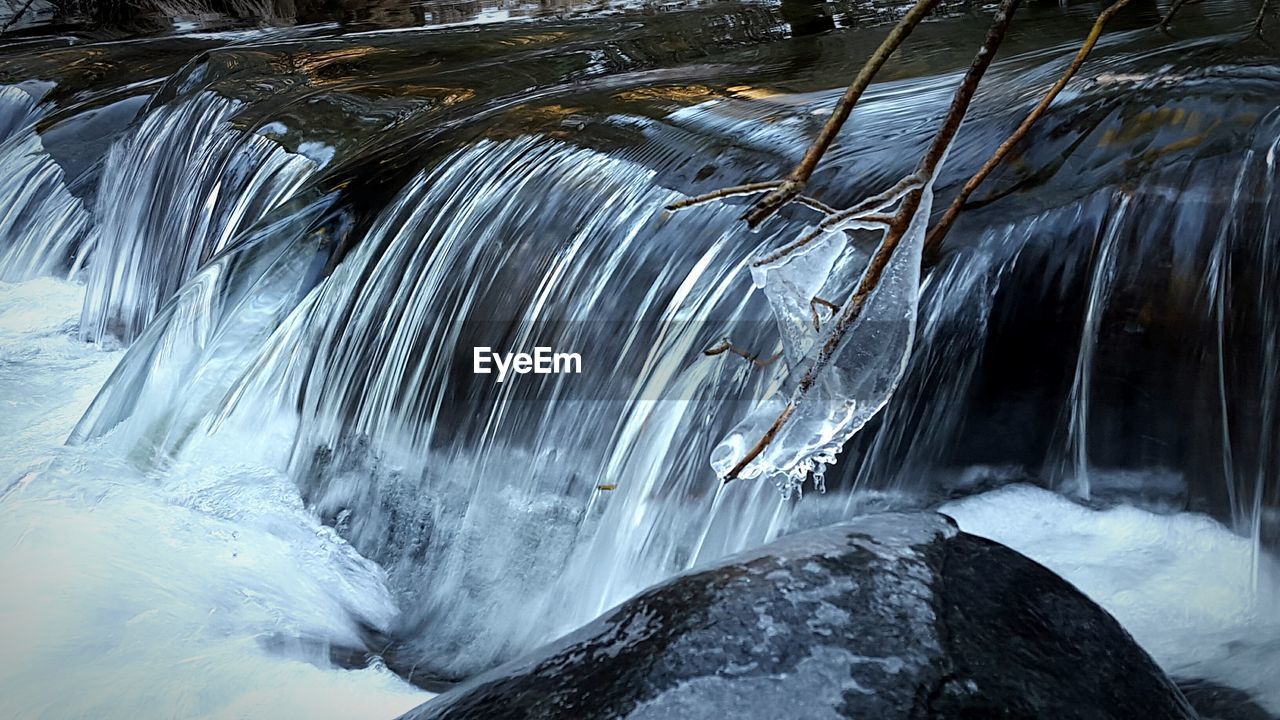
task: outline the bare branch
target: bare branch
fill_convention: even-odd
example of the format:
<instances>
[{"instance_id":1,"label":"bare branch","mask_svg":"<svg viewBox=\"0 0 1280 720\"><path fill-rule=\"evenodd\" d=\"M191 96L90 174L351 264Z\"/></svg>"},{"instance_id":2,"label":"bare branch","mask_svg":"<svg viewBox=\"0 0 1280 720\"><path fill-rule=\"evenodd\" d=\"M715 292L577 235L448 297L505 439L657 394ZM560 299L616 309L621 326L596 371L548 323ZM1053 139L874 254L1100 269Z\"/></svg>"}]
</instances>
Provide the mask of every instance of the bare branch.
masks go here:
<instances>
[{"instance_id":1,"label":"bare branch","mask_svg":"<svg viewBox=\"0 0 1280 720\"><path fill-rule=\"evenodd\" d=\"M818 306L826 307L834 313L839 311L840 306L822 298L814 296L810 302L810 308L812 317L812 321L815 331L820 330L820 318L817 309Z\"/></svg>"},{"instance_id":2,"label":"bare branch","mask_svg":"<svg viewBox=\"0 0 1280 720\"><path fill-rule=\"evenodd\" d=\"M911 191L922 186L922 182L917 174L912 174L901 180L891 188L877 195L865 199L853 207L840 211L830 210L822 222L813 230L799 239L754 262L752 267L761 267L775 262L807 245L824 234L852 221L865 219L869 222L888 224L883 217L874 214L891 206Z\"/></svg>"},{"instance_id":3,"label":"bare branch","mask_svg":"<svg viewBox=\"0 0 1280 720\"><path fill-rule=\"evenodd\" d=\"M1169 11L1159 23L1159 29L1167 31L1170 24L1179 10L1189 1L1187 0L1175 0Z\"/></svg>"},{"instance_id":4,"label":"bare branch","mask_svg":"<svg viewBox=\"0 0 1280 720\"><path fill-rule=\"evenodd\" d=\"M783 183L757 202L743 217L753 229L801 194L818 164L836 137L863 93L892 54L937 4L938 0L918 0L915 4L889 33L863 66L838 103L817 137Z\"/></svg>"},{"instance_id":5,"label":"bare branch","mask_svg":"<svg viewBox=\"0 0 1280 720\"><path fill-rule=\"evenodd\" d=\"M1263 35L1263 27L1266 13L1271 3L1271 0L1263 0L1262 5L1255 19L1252 31L1257 38L1261 39Z\"/></svg>"},{"instance_id":6,"label":"bare branch","mask_svg":"<svg viewBox=\"0 0 1280 720\"><path fill-rule=\"evenodd\" d=\"M35 0L27 0L23 6L14 14L8 19L0 29L0 35L6 33L11 27L15 26L30 8L33 4Z\"/></svg>"},{"instance_id":7,"label":"bare branch","mask_svg":"<svg viewBox=\"0 0 1280 720\"><path fill-rule=\"evenodd\" d=\"M895 216L894 223L869 263L856 290L843 306L812 364L801 378L789 402L762 438L725 475L724 482L732 480L768 447L815 383L821 372L830 364L845 334L860 316L871 293L879 283L893 253L905 235L923 199L923 188L917 188L907 194ZM916 175L927 183L932 181L964 118L979 84L1004 37L1021 0L1004 0L998 10L986 37L960 84L934 141L920 162Z\"/></svg>"},{"instance_id":8,"label":"bare branch","mask_svg":"<svg viewBox=\"0 0 1280 720\"><path fill-rule=\"evenodd\" d=\"M703 354L709 356L717 356L726 352L730 352L743 358L762 368L767 367L775 362L782 356L781 352L777 353L766 360L760 360L758 354L753 353L734 344L726 338L720 344L703 350Z\"/></svg>"},{"instance_id":9,"label":"bare branch","mask_svg":"<svg viewBox=\"0 0 1280 720\"><path fill-rule=\"evenodd\" d=\"M837 212L836 209L814 198L807 196L798 196L795 201L800 204L828 215Z\"/></svg>"},{"instance_id":10,"label":"bare branch","mask_svg":"<svg viewBox=\"0 0 1280 720\"><path fill-rule=\"evenodd\" d=\"M708 193L689 198L668 205L663 209L669 212L674 212L708 202L730 197L750 195L765 191L780 186L784 181L769 181L767 182L752 183L724 188ZM798 196L795 201L799 204L825 214L830 214L836 212L834 208L814 198L807 196Z\"/></svg>"},{"instance_id":11,"label":"bare branch","mask_svg":"<svg viewBox=\"0 0 1280 720\"><path fill-rule=\"evenodd\" d=\"M1082 66L1096 44L1107 22L1132 0L1118 0L1101 12L1071 63L1054 85L1009 137L1003 142L986 162L966 183L927 238L925 254L926 258L936 257L944 238L970 196L1027 134Z\"/></svg>"},{"instance_id":12,"label":"bare branch","mask_svg":"<svg viewBox=\"0 0 1280 720\"><path fill-rule=\"evenodd\" d=\"M754 194L775 188L781 185L781 181L764 182L752 183L724 188L715 191L679 201L666 206L665 210L672 212L708 202L729 197L748 195Z\"/></svg>"},{"instance_id":13,"label":"bare branch","mask_svg":"<svg viewBox=\"0 0 1280 720\"><path fill-rule=\"evenodd\" d=\"M857 218L866 223L882 225L888 226L892 224L897 215L889 213L871 213Z\"/></svg>"}]
</instances>

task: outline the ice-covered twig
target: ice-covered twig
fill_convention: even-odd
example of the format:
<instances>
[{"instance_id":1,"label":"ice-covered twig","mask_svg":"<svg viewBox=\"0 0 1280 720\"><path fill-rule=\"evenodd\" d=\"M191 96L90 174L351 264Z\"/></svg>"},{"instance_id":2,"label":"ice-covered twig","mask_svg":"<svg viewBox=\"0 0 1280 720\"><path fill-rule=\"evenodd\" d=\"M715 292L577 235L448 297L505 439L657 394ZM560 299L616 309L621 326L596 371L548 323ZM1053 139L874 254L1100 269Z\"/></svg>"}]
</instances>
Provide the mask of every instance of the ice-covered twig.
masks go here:
<instances>
[{"instance_id":1,"label":"ice-covered twig","mask_svg":"<svg viewBox=\"0 0 1280 720\"><path fill-rule=\"evenodd\" d=\"M840 307L839 305L819 297L813 297L810 302L810 309L812 316L813 329L818 332L821 328L819 314L817 309L820 305L831 310L833 314L839 311Z\"/></svg>"},{"instance_id":2,"label":"ice-covered twig","mask_svg":"<svg viewBox=\"0 0 1280 720\"><path fill-rule=\"evenodd\" d=\"M756 194L778 187L782 181L751 183L723 188L718 190L689 198L667 205L664 210L672 212L717 200L732 197Z\"/></svg>"},{"instance_id":3,"label":"ice-covered twig","mask_svg":"<svg viewBox=\"0 0 1280 720\"><path fill-rule=\"evenodd\" d=\"M0 35L4 34L12 27L16 25L31 7L35 0L26 0L25 4L14 13L0 28Z\"/></svg>"},{"instance_id":4,"label":"ice-covered twig","mask_svg":"<svg viewBox=\"0 0 1280 720\"><path fill-rule=\"evenodd\" d=\"M765 360L761 360L758 355L736 345L726 338L719 344L703 350L703 354L709 356L717 356L726 352L730 352L740 356L749 361L758 367L767 367L777 361L782 355L782 353L778 353Z\"/></svg>"},{"instance_id":5,"label":"ice-covered twig","mask_svg":"<svg viewBox=\"0 0 1280 720\"><path fill-rule=\"evenodd\" d=\"M828 215L838 212L836 209L814 198L806 196L801 196L796 198L796 202L800 204Z\"/></svg>"},{"instance_id":6,"label":"ice-covered twig","mask_svg":"<svg viewBox=\"0 0 1280 720\"><path fill-rule=\"evenodd\" d=\"M1011 135L1001 144L981 168L968 180L949 206L943 216L929 233L925 249L926 263L937 257L942 241L970 196L1027 134L1032 127L1044 114L1056 98L1085 62L1098 40L1107 22L1132 0L1117 0L1102 11L1070 64L1062 75Z\"/></svg>"},{"instance_id":7,"label":"ice-covered twig","mask_svg":"<svg viewBox=\"0 0 1280 720\"><path fill-rule=\"evenodd\" d=\"M923 186L907 193L895 215L894 220L849 300L842 306L816 355L775 420L758 440L723 476L724 483L733 480L772 443L800 405L821 374L831 362L844 336L859 318L872 292L878 285L895 250L906 234L923 202L925 191L931 184L966 114L977 88L1005 35L1014 13L1022 0L1003 0L984 41L961 82L935 139L919 164L916 176L925 180Z\"/></svg>"},{"instance_id":8,"label":"ice-covered twig","mask_svg":"<svg viewBox=\"0 0 1280 720\"><path fill-rule=\"evenodd\" d=\"M752 183L724 188L708 193L689 198L667 205L664 209L669 212L674 212L725 198L757 194L778 187L784 181L769 181L771 182ZM794 200L799 204L808 207L824 214L829 214L837 212L834 208L814 198L806 196L799 196Z\"/></svg>"},{"instance_id":9,"label":"ice-covered twig","mask_svg":"<svg viewBox=\"0 0 1280 720\"><path fill-rule=\"evenodd\" d=\"M877 214L896 203L913 190L920 188L923 184L918 174L913 173L880 194L867 198L850 208L838 211L829 208L826 216L815 229L793 242L764 257L753 262L756 267L769 265L806 246L822 235L859 220L874 224L887 224L885 217Z\"/></svg>"}]
</instances>

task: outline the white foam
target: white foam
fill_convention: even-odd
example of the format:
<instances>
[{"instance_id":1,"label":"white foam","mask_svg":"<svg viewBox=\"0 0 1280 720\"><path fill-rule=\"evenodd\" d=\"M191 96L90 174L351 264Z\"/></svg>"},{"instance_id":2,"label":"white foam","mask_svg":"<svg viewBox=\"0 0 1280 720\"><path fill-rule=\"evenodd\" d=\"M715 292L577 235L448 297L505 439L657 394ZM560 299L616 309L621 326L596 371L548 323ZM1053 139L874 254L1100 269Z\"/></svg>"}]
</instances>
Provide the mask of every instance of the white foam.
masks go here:
<instances>
[{"instance_id":1,"label":"white foam","mask_svg":"<svg viewBox=\"0 0 1280 720\"><path fill-rule=\"evenodd\" d=\"M962 530L998 541L1042 563L1071 582L1114 615L1167 672L1174 677L1205 678L1246 690L1273 713L1280 712L1280 572L1275 558L1265 554L1256 565L1252 543L1205 515L1190 513L1159 515L1126 505L1098 512L1039 488L1017 485L947 504L940 510L956 519Z\"/></svg>"},{"instance_id":2,"label":"white foam","mask_svg":"<svg viewBox=\"0 0 1280 720\"><path fill-rule=\"evenodd\" d=\"M58 447L119 359L119 353L104 353L72 337L83 297L83 289L75 284L48 277L19 283L0 282L0 439L0 488L9 478L10 473L33 463L52 448Z\"/></svg>"},{"instance_id":3,"label":"white foam","mask_svg":"<svg viewBox=\"0 0 1280 720\"><path fill-rule=\"evenodd\" d=\"M0 718L393 718L431 697L379 667L349 672L329 667L327 642L356 644L358 624L385 625L396 612L381 572L305 511L291 482L271 468L243 463L233 444L207 448L197 464L170 466L161 475L143 475L111 450L110 437L95 445L67 448L61 442L119 357L72 340L83 289L65 282L40 280L0 286L0 427L7 446L0 450L0 634Z\"/></svg>"}]
</instances>

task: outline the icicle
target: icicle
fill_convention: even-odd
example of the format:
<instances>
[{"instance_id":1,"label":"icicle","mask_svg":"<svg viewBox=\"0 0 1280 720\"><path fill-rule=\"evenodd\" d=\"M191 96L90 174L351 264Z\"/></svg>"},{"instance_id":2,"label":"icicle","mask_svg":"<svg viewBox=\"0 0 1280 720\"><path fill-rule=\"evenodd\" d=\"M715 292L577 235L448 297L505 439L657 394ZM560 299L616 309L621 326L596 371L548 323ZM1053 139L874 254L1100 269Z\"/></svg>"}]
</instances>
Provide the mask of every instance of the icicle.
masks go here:
<instances>
[{"instance_id":1,"label":"icicle","mask_svg":"<svg viewBox=\"0 0 1280 720\"><path fill-rule=\"evenodd\" d=\"M771 443L738 476L747 479L763 476L775 478L785 496L796 490L817 467L834 462L844 443L885 406L901 378L910 355L917 316L920 263L932 196L932 187L925 187L921 205L859 317L840 342L828 367L824 370ZM767 398L722 440L712 453L712 466L719 475L726 475L764 435L782 413L799 380L821 349L809 309L809 289L825 284L831 264L804 259L813 253L829 252L821 241L814 241L819 246L791 265L792 269L817 273L816 277L800 278L786 274L774 275L775 288L766 288L786 344L805 348L805 361L792 366L781 390ZM806 337L788 339L802 326L807 326ZM805 307L802 318L796 308Z\"/></svg>"}]
</instances>

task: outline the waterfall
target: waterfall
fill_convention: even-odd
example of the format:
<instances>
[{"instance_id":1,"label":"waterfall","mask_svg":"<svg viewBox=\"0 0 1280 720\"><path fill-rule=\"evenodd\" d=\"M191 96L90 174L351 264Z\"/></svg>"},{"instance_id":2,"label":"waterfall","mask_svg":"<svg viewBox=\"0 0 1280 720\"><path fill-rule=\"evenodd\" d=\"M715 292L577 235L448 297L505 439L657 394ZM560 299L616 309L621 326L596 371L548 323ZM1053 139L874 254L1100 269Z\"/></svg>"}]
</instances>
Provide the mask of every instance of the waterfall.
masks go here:
<instances>
[{"instance_id":1,"label":"waterfall","mask_svg":"<svg viewBox=\"0 0 1280 720\"><path fill-rule=\"evenodd\" d=\"M10 281L22 280L49 274L75 272L76 250L88 232L90 220L80 201L68 192L61 167L46 153L34 125L44 114L36 99L23 89L12 86L0 86L0 190L0 279Z\"/></svg>"},{"instance_id":2,"label":"waterfall","mask_svg":"<svg viewBox=\"0 0 1280 720\"><path fill-rule=\"evenodd\" d=\"M1275 505L1280 464L1280 419L1275 406L1280 396L1280 356L1280 301L1273 289L1280 280L1280 257L1271 243L1259 240L1273 237L1280 224L1280 168L1276 165L1280 148L1280 112L1274 112L1259 125L1272 131L1250 150L1232 184L1229 213L1224 217L1205 275L1206 304L1211 310L1214 328L1213 360L1217 370L1218 416L1222 454L1221 469L1228 492L1228 502L1235 527L1254 539L1254 582L1260 573L1262 541L1276 542L1277 524Z\"/></svg>"},{"instance_id":3,"label":"waterfall","mask_svg":"<svg viewBox=\"0 0 1280 720\"><path fill-rule=\"evenodd\" d=\"M689 565L766 541L791 530L876 506L910 503L989 427L975 411L985 405L984 352L1018 326L1004 316L1020 297L1020 271L1029 268L1044 294L1079 293L1063 310L1078 345L1057 348L1065 402L1035 412L1064 412L1065 446L1044 438L1037 463L1066 468L1065 488L1090 442L1082 423L1128 409L1099 401L1099 342L1114 326L1121 262L1139 274L1153 271L1117 250L1167 213L1170 187L1201 188L1183 165L1150 177L1116 202L1108 190L987 229L965 250L929 276L917 346L901 391L876 427L852 444L843 477L823 496L785 502L768 483L739 482L720 488L706 464L714 439L771 387L773 376L735 358L703 358L699 352L725 334L767 356L777 350L763 298L752 292L746 266L756 254L804 226L787 220L747 242L733 229L731 207L705 207L664 221L659 208L678 196L660 188L646 165L549 139L523 138L470 144L407 182L333 271L315 284L311 270L327 255L314 230L328 217L324 202L301 215L263 225L195 276L142 337L81 424L79 440L110 431L162 456L180 456L214 435L257 427L293 426L289 465L305 501L358 548L387 568L405 606L395 632L424 673L462 676L591 617L645 585ZM535 343L586 352L585 384L524 376L499 384L470 372L472 346L525 347ZM1223 197L1193 190L1179 199L1200 224L1196 243L1215 249L1230 221L1213 210ZM1105 441L1093 461L1116 481L1126 470ZM1203 161L1257 172L1261 154ZM978 484L1007 471L970 460ZM1158 468L1179 458L1143 457ZM1045 270L1045 254L1063 267Z\"/></svg>"},{"instance_id":4,"label":"waterfall","mask_svg":"<svg viewBox=\"0 0 1280 720\"><path fill-rule=\"evenodd\" d=\"M79 331L85 339L113 338L124 343L131 342L155 315L159 308L197 269L230 245L233 239L293 194L316 168L315 161L287 151L262 135L238 128L233 122L242 104L207 91L148 112L132 133L109 149L95 206L97 242L88 277L88 293Z\"/></svg>"},{"instance_id":5,"label":"waterfall","mask_svg":"<svg viewBox=\"0 0 1280 720\"><path fill-rule=\"evenodd\" d=\"M783 382L795 358L764 370L733 355L706 357L702 351L726 338L763 358L782 350L766 294L751 283L750 262L813 224L803 211L785 213L754 235L742 232L734 204L708 205L666 218L661 207L711 184L776 175L835 93L798 96L752 108L694 87L683 104L594 112L589 102L536 106L503 131L418 115L382 146L378 133L352 140L338 163L324 167L283 147L247 117L305 117L303 111L201 91L149 106L104 158L90 231L86 213L51 190L14 205L46 228L30 237L60 244L22 255L61 263L92 235L79 336L131 346L70 437L70 443L103 448L146 470L184 465L229 449L286 473L309 512L386 571L400 611L386 628L389 663L432 679L464 677L574 627L654 581L789 532L879 508L928 505L1015 481L1036 482L1098 506L1123 501L1213 513L1250 538L1258 558L1277 499L1278 260L1270 245L1280 214L1276 193L1276 78L1227 64L1171 93L1165 82L1116 71L1120 80L1078 82L1036 131L1023 158L996 174L948 239L948 256L921 279L919 311L897 308L915 327L892 346L913 348L903 378L827 472L824 491L784 499L768 481L720 483L709 462L717 442ZM871 93L814 183L836 204L901 176L913 165L954 76L888 82ZM1002 71L961 135L935 194L947 199L1051 75L1039 65L1035 74ZM582 354L582 376L475 375L473 349L530 350L539 345ZM0 125L32 147L35 104L13 95ZM43 274L63 267L4 257L2 267ZM47 161L26 150L0 158L6 170ZM865 252L867 237L853 232L827 239ZM1135 55L1113 64L1176 62L1167 56ZM1236 94L1232 83L1256 83L1257 94Z\"/></svg>"},{"instance_id":6,"label":"waterfall","mask_svg":"<svg viewBox=\"0 0 1280 720\"><path fill-rule=\"evenodd\" d=\"M363 551L393 570L396 585L417 600L401 622L413 628L451 607L477 618L456 617L430 642L472 648L448 673L468 672L555 628L526 622L531 596L552 602L547 579L558 574L606 503L599 487L615 483L618 497L637 498L674 537L701 534L715 493L699 480L712 438L683 447L672 443L744 382L762 382L738 365L709 357L684 370L727 326L693 320L718 310L726 317L742 316L744 267L751 254L724 227L730 208L710 208L663 222L661 207L679 196L654 186L652 171L567 144L526 139L480 144L443 161L434 173L414 178L379 216L353 254L284 316L262 313L263 298L253 297L254 318L274 317L279 326L254 333L241 307L214 300L230 266L217 264L201 272L135 346L136 367L127 359L77 431L80 440L116 427L163 453L178 453L208 430L299 412L293 467L305 500ZM586 388L524 377L503 383L458 381L473 345L529 347L535 342L581 351L589 368ZM591 597L591 608L687 561L684 543L645 549L649 526L635 536L630 565L615 557L618 587ZM289 257L308 237L271 229L245 248L273 242ZM182 383L187 411L134 414L134 408L173 407L174 383ZM777 495L744 486L765 505L778 505ZM759 336L765 323L736 323ZM273 295L291 284L274 275ZM205 361L188 364L193 343ZM737 543L768 539L756 531ZM235 332L235 350L220 337ZM677 501L701 496L699 506ZM510 527L523 528L499 543ZM529 535L540 524L550 532Z\"/></svg>"},{"instance_id":7,"label":"waterfall","mask_svg":"<svg viewBox=\"0 0 1280 720\"><path fill-rule=\"evenodd\" d=\"M1089 392L1093 389L1090 379L1100 328L1101 314L1105 309L1111 288L1115 281L1117 245L1121 227L1125 220L1131 198L1122 194L1114 209L1110 208L1092 263L1082 332L1069 399L1070 406L1068 428L1071 469L1065 476L1072 478L1075 493L1086 500L1090 497L1088 420L1090 404Z\"/></svg>"}]
</instances>

